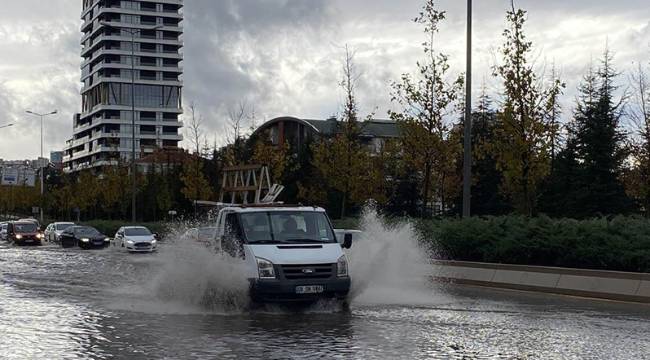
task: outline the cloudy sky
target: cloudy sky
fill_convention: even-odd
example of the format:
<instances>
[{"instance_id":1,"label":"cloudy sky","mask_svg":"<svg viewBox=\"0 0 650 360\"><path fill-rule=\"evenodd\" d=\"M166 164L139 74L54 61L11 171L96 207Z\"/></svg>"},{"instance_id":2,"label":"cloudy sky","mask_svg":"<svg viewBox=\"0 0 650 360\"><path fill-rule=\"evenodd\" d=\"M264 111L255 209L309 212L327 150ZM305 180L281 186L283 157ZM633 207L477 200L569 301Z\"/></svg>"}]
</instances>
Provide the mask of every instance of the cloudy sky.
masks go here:
<instances>
[{"instance_id":1,"label":"cloudy sky","mask_svg":"<svg viewBox=\"0 0 650 360\"><path fill-rule=\"evenodd\" d=\"M413 71L415 63L421 56L422 29L410 21L418 12L424 0L185 0L184 105L195 102L211 140L222 141L228 109L244 101L254 110L257 123L281 115L315 118L324 118L339 112L342 95L338 85L344 48L347 43L356 53L355 61L361 75L358 94L362 113L375 112L377 117L385 118L390 105L390 83L402 73ZM79 33L81 0L23 0L3 2L0 14L0 124L15 123L15 127L0 129L0 159L34 158L39 155L38 119L26 116L25 109L43 112L58 109L59 114L46 120L45 151L61 149L72 131L72 115L80 109ZM598 59L607 42L615 53L618 69L625 71L650 61L650 7L646 0L518 0L517 5L530 11L526 32L535 45L536 62L540 64L556 62L567 84L565 112L570 113L572 98L581 76L592 60ZM490 92L497 95L500 87L490 74L500 42L508 0L475 0L475 84L485 79ZM454 72L464 70L464 52L465 2L460 0L440 0L438 5L449 13L440 33L440 49L449 54ZM625 74L620 79L621 83L628 82Z\"/></svg>"}]
</instances>

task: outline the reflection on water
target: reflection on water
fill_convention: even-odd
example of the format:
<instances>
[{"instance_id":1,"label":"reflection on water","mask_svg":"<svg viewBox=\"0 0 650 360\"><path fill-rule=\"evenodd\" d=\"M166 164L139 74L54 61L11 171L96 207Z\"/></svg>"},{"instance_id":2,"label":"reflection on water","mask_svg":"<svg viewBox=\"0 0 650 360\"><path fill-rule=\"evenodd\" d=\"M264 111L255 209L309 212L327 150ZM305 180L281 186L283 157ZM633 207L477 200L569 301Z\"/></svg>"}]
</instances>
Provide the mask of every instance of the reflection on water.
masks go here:
<instances>
[{"instance_id":1,"label":"reflection on water","mask_svg":"<svg viewBox=\"0 0 650 360\"><path fill-rule=\"evenodd\" d=\"M353 302L349 311L341 311L326 304L298 311L272 307L252 311L238 305L230 309L206 305L204 296L223 299L222 293L197 296L197 291L220 283L218 272L224 277L236 277L207 257L200 261L184 252L179 253L163 247L159 254L132 256L109 249L98 251L63 250L53 246L34 248L17 248L0 243L0 358L27 359L89 358L94 359L119 358L262 358L405 358L476 359L493 358L516 359L590 358L605 359L644 359L650 354L650 340L648 336L649 307L472 288L424 286L413 303L400 289L370 292ZM209 274L198 279L186 276L188 268Z\"/></svg>"}]
</instances>

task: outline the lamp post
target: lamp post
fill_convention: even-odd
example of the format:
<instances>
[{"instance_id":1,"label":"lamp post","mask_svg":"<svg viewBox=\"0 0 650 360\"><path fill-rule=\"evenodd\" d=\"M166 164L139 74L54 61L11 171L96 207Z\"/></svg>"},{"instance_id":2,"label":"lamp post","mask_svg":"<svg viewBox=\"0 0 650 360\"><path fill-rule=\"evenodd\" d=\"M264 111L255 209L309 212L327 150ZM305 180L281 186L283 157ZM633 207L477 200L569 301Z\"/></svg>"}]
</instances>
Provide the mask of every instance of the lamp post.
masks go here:
<instances>
[{"instance_id":1,"label":"lamp post","mask_svg":"<svg viewBox=\"0 0 650 360\"><path fill-rule=\"evenodd\" d=\"M0 130L1 129L14 126L14 124L8 124L0 126Z\"/></svg>"},{"instance_id":2,"label":"lamp post","mask_svg":"<svg viewBox=\"0 0 650 360\"><path fill-rule=\"evenodd\" d=\"M58 113L57 109L51 112L43 114L34 112L27 110L26 113L36 116L40 117L40 158L43 158L43 118L46 116L54 115ZM42 167L40 163L40 159L39 160L40 184L40 222L43 223L43 206L44 184L44 167Z\"/></svg>"},{"instance_id":3,"label":"lamp post","mask_svg":"<svg viewBox=\"0 0 650 360\"><path fill-rule=\"evenodd\" d=\"M118 27L103 21L99 23L106 27L126 32L131 35L130 45L131 49L131 57L130 61L131 65L131 94L132 140L131 163L132 206L132 223L136 222L136 156L135 144L136 142L135 127L135 49L135 35L140 33L143 30L156 30L162 28L164 25L156 25L151 27L137 28Z\"/></svg>"},{"instance_id":4,"label":"lamp post","mask_svg":"<svg viewBox=\"0 0 650 360\"><path fill-rule=\"evenodd\" d=\"M472 0L467 0L467 34L466 87L465 109L464 128L464 153L463 176L463 218L468 218L471 214L470 210L471 202L471 172L472 160L471 145L472 123L472 103L471 99L472 93Z\"/></svg>"}]
</instances>

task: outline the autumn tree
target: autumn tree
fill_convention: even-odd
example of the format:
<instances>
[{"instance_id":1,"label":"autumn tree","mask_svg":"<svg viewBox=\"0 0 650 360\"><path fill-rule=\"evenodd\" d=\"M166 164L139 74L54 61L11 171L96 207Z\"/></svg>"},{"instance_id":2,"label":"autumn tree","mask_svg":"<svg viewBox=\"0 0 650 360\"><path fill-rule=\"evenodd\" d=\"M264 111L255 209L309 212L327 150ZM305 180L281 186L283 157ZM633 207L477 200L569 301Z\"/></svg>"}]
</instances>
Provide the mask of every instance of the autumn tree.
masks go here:
<instances>
[{"instance_id":1,"label":"autumn tree","mask_svg":"<svg viewBox=\"0 0 650 360\"><path fill-rule=\"evenodd\" d=\"M547 101L562 88L561 82L554 82L548 90L543 88L529 59L532 51L532 42L528 41L524 33L524 27L526 19L526 11L514 7L512 2L512 9L507 12L507 27L503 33L504 43L501 48L502 63L494 67L493 72L494 76L500 78L503 84L503 99L502 108L497 117L494 141L489 144L489 149L497 162L497 168L503 173L502 192L509 197L515 209L520 213L526 215L533 215L536 210L539 186L550 171L549 140L549 128L545 119Z\"/></svg>"},{"instance_id":2,"label":"autumn tree","mask_svg":"<svg viewBox=\"0 0 650 360\"><path fill-rule=\"evenodd\" d=\"M200 158L188 160L184 163L181 179L183 186L181 190L186 199L193 201L200 200L207 200L211 198L213 194L212 188L203 174L202 169L202 163Z\"/></svg>"},{"instance_id":3,"label":"autumn tree","mask_svg":"<svg viewBox=\"0 0 650 360\"><path fill-rule=\"evenodd\" d=\"M398 123L402 133L403 160L407 163L409 168L421 174L420 183L422 212L426 213L429 203L433 200L441 201L443 210L447 205L447 199L460 190L459 182L448 180L456 174L456 160L462 148L460 142L453 137L452 130L457 124L450 123L448 117L454 113L464 81L462 76L451 77L448 56L438 51L435 45L440 23L445 19L445 12L437 10L434 0L427 0L421 12L413 21L423 26L427 41L423 43L425 58L422 62L417 62L417 75L403 74L400 81L392 84L392 100L402 107L401 112L389 111L390 117Z\"/></svg>"},{"instance_id":4,"label":"autumn tree","mask_svg":"<svg viewBox=\"0 0 650 360\"><path fill-rule=\"evenodd\" d=\"M340 213L341 217L347 216L349 205L359 205L371 198L377 199L381 194L377 191L379 178L373 163L369 149L361 142L360 136L363 129L363 122L359 120L356 88L359 77L354 60L354 54L346 45L345 54L342 66L342 79L339 84L344 93L344 97L342 113L337 124L336 134L331 138L325 138L312 145L313 162L317 175L322 178L328 188L340 193Z\"/></svg>"}]
</instances>

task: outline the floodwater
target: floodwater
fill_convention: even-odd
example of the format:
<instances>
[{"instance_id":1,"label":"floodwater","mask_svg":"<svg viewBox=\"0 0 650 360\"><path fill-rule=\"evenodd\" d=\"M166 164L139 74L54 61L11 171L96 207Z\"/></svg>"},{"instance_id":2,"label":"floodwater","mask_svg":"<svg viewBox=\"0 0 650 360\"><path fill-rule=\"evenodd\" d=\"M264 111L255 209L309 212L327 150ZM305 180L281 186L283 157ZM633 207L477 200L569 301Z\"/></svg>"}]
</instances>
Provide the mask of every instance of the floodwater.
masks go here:
<instances>
[{"instance_id":1,"label":"floodwater","mask_svg":"<svg viewBox=\"0 0 650 360\"><path fill-rule=\"evenodd\" d=\"M218 257L202 248L167 243L155 254L127 254L112 248L100 250L61 249L55 245L36 247L16 247L2 242L0 246L0 358L19 359L208 359L212 358L307 359L317 358L384 359L650 359L650 306L638 305L430 283L408 276L406 262L415 252L388 249L386 243L375 252L368 249L350 255L354 286L349 310L328 302L301 309L274 307L250 309L247 305L246 288L238 270L239 264ZM397 265L377 258L381 250L400 260ZM407 235L404 229L385 230L391 239ZM382 271L398 276L382 276ZM362 252L367 262L358 259Z\"/></svg>"}]
</instances>

